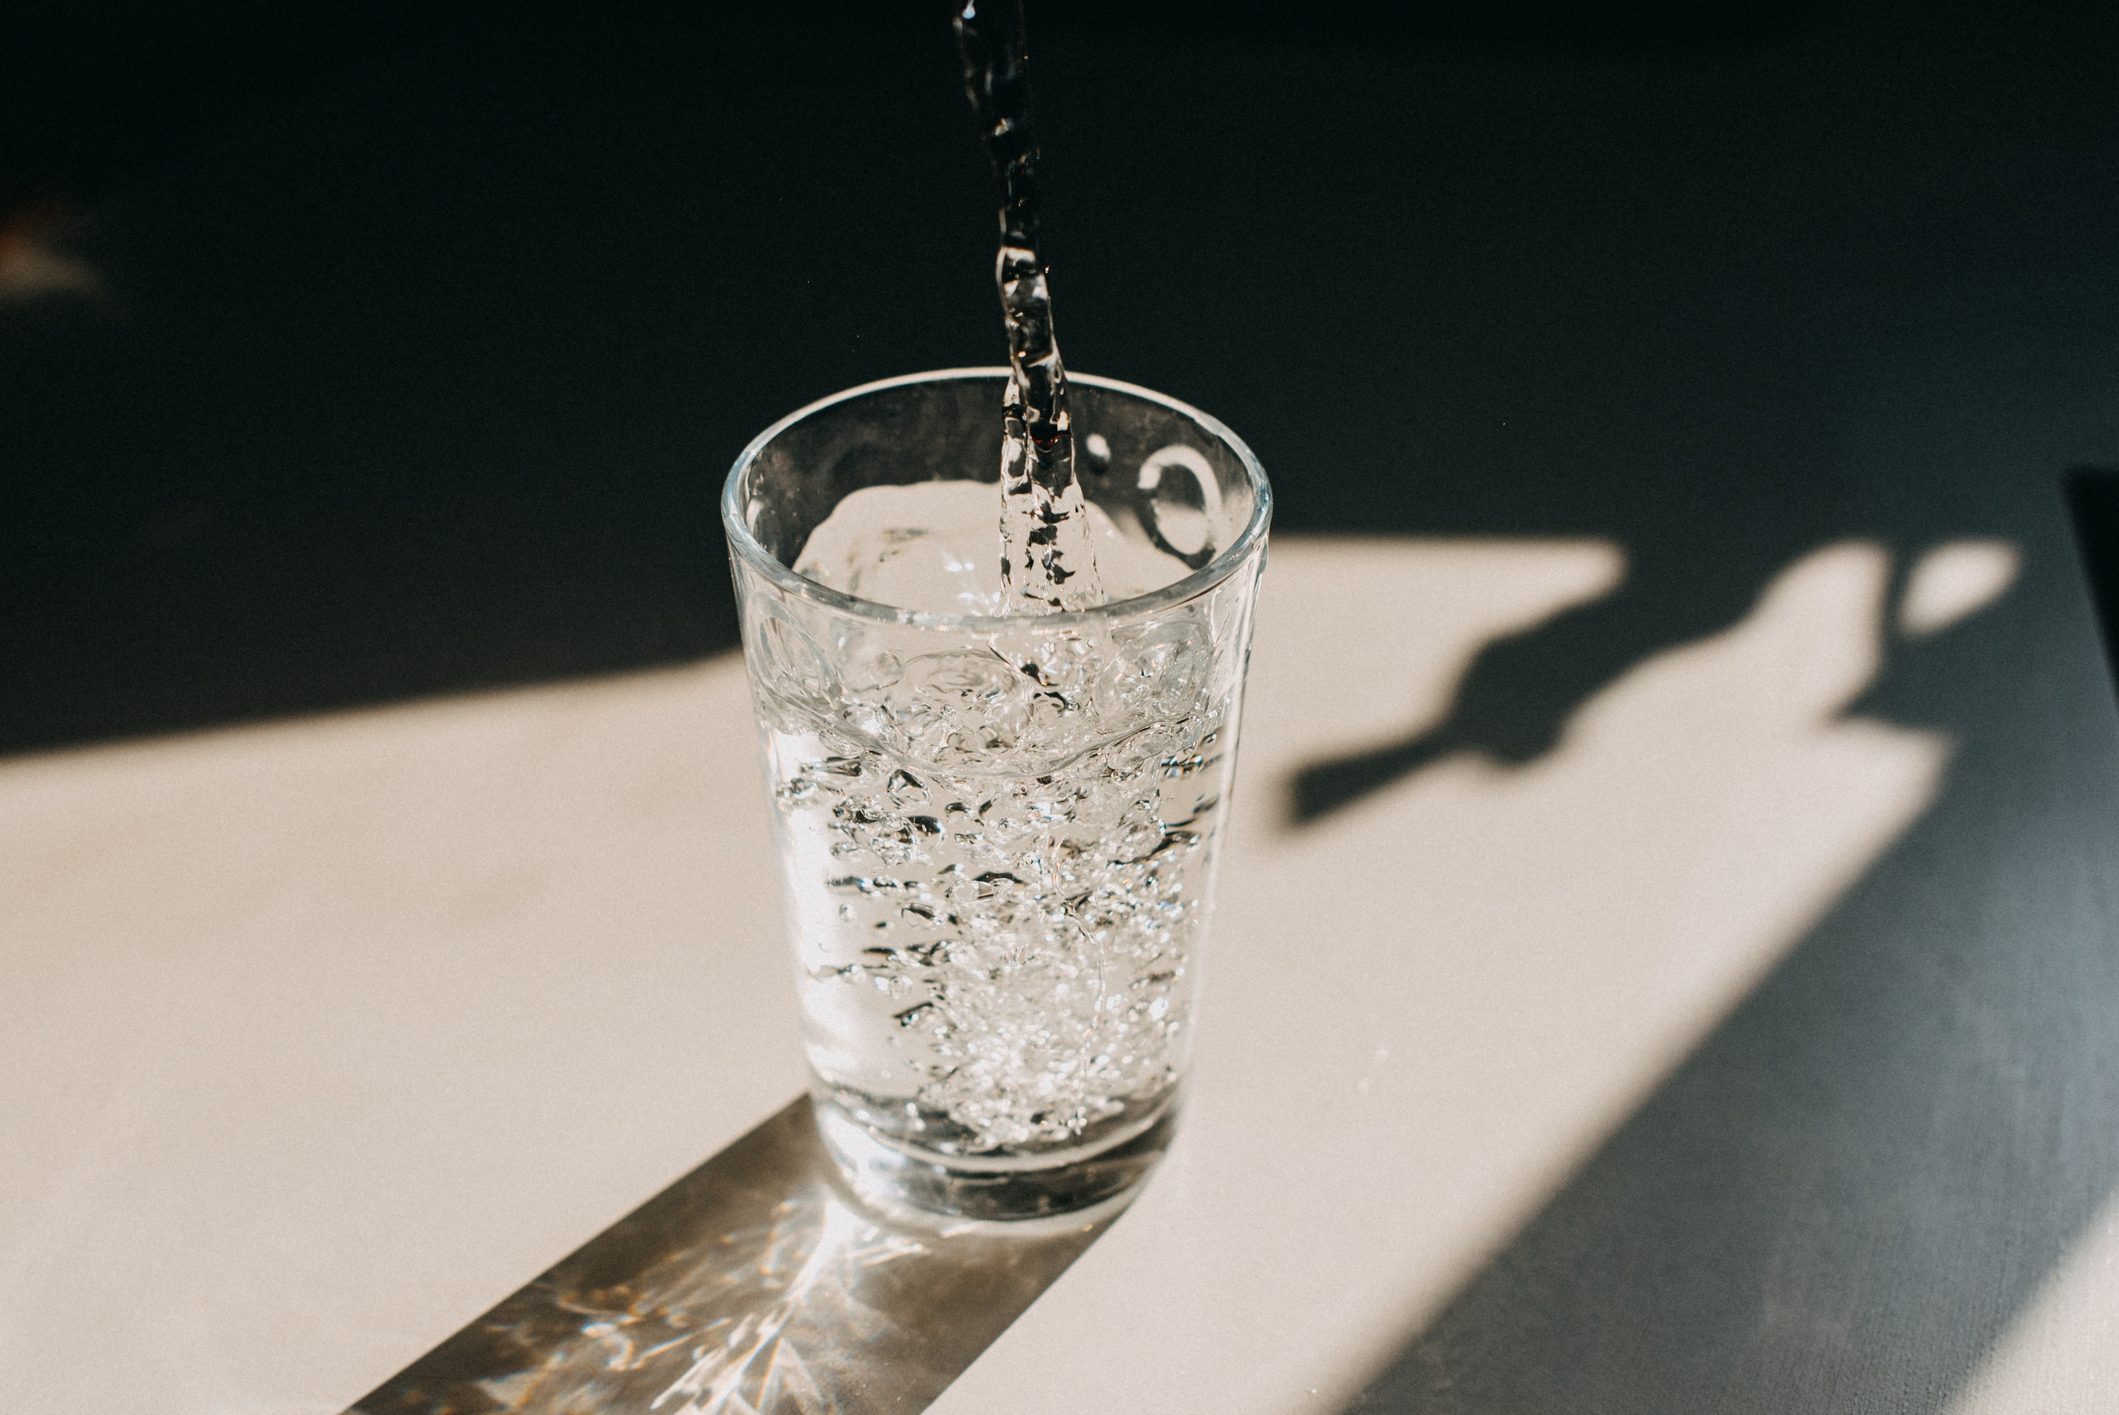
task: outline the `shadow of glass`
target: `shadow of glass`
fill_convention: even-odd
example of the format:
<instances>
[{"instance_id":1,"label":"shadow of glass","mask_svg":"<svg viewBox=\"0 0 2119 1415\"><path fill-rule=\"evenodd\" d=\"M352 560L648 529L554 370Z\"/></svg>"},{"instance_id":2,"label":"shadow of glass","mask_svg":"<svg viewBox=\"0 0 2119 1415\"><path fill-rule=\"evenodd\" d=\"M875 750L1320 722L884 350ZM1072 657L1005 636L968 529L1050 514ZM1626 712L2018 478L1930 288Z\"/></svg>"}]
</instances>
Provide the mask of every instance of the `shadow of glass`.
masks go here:
<instances>
[{"instance_id":1,"label":"shadow of glass","mask_svg":"<svg viewBox=\"0 0 2119 1415\"><path fill-rule=\"evenodd\" d=\"M1310 823L1392 786L1422 767L1460 752L1473 752L1504 765L1521 766L1549 756L1577 710L1643 662L1673 646L1698 640L1740 621L1772 578L1805 547L1795 541L1736 541L1725 545L1726 559L1714 574L1702 574L1698 548L1670 537L1650 536L1628 542L1626 578L1613 591L1563 609L1483 647L1464 673L1446 715L1389 744L1312 761L1289 781L1288 815L1297 826Z\"/></svg>"},{"instance_id":2,"label":"shadow of glass","mask_svg":"<svg viewBox=\"0 0 2119 1415\"><path fill-rule=\"evenodd\" d=\"M2019 787L2055 745L2020 733L2021 695L2069 618L2050 613L2068 571L1990 540L1935 547L1896 573L1880 674L1845 714L1927 724L1947 701L1956 761L1935 804L1524 1225L1359 1389L1346 1411L1759 1412L1818 1409L1939 1413L1959 1401L1987 1357L2115 1192L2119 1143L2107 1120L2119 1103L2119 1032L2086 1019L2114 1015L2119 986L2098 921L2036 903L2063 896L2073 854L2021 843L2062 818L2097 818L2113 770L2080 771L2066 798L2028 806ZM2111 565L2094 563L2119 528L2107 483L2076 475L2069 488L2091 577L2109 601ZM2068 751L2109 750L2109 733L2055 720ZM1973 907L2005 872L2023 896L2014 908ZM2021 567L2025 583L1969 624L1957 621L1999 596ZM1461 700L1450 721L1479 722Z\"/></svg>"},{"instance_id":3,"label":"shadow of glass","mask_svg":"<svg viewBox=\"0 0 2119 1415\"><path fill-rule=\"evenodd\" d=\"M1021 1235L989 1226L910 1228L873 1214L848 1197L819 1141L808 1101L793 1102L352 1406L355 1415L473 1415L483 1412L635 1409L859 1412L920 1409L931 1401L1109 1226L1110 1218Z\"/></svg>"}]
</instances>

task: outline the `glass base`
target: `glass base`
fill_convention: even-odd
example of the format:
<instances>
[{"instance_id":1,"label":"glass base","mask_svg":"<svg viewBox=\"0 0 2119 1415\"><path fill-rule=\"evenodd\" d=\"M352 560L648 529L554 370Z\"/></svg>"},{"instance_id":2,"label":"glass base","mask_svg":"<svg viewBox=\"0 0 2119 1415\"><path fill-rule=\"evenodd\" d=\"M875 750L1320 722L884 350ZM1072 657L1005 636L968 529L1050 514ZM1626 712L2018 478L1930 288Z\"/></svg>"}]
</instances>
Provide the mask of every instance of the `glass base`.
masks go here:
<instances>
[{"instance_id":1,"label":"glass base","mask_svg":"<svg viewBox=\"0 0 2119 1415\"><path fill-rule=\"evenodd\" d=\"M914 1152L886 1142L846 1114L833 1100L821 1096L814 1098L815 1115L824 1144L857 1194L882 1210L981 1221L1018 1222L1056 1217L1093 1218L1122 1207L1167 1149L1175 1133L1177 1107L1169 1103L1138 1127L1103 1139L1084 1150L1037 1157L986 1158Z\"/></svg>"}]
</instances>

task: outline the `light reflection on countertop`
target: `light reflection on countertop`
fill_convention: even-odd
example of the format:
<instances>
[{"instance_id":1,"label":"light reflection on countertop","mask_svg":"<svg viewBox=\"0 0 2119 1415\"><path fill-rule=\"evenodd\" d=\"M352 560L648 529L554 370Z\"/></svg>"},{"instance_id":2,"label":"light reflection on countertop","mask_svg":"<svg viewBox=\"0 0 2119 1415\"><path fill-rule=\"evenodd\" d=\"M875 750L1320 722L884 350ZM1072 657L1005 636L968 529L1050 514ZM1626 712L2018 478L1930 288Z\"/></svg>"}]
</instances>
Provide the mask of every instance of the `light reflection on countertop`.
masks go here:
<instances>
[{"instance_id":1,"label":"light reflection on countertop","mask_svg":"<svg viewBox=\"0 0 2119 1415\"><path fill-rule=\"evenodd\" d=\"M797 1100L353 1406L358 1415L463 1415L526 1410L572 1415L627 1409L694 1415L765 1411L796 1415L918 1409L930 1401L1111 1222L1111 1216L1017 1233L989 1225L923 1229L902 1225L859 1206L836 1182L805 1100Z\"/></svg>"}]
</instances>

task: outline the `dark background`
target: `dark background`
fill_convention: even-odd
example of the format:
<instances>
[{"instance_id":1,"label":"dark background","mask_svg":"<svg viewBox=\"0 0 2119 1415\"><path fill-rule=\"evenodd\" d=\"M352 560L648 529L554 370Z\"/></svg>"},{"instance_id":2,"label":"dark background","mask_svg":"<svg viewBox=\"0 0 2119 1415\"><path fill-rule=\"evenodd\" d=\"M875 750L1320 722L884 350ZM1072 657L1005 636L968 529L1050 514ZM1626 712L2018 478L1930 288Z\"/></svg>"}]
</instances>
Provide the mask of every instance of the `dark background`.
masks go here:
<instances>
[{"instance_id":1,"label":"dark background","mask_svg":"<svg viewBox=\"0 0 2119 1415\"><path fill-rule=\"evenodd\" d=\"M2067 471L2119 461L2119 112L2103 7L1927 4L1233 5L1032 4L1031 22L1060 338L1072 366L1160 387L1225 417L1262 453L1281 500L1276 532L1611 536L1631 563L1621 592L1482 654L1445 726L1379 753L1316 764L1287 790L1289 828L1453 749L1533 760L1586 695L1644 656L1734 623L1776 572L1824 541L1865 536L1909 558L1953 536L2006 536L2025 550L2024 581L1996 609L1930 640L1895 643L1860 712L1949 731L1962 745L1945 799L1374 1384L1361 1408L1482 1411L1941 1410L2119 1182L2119 971L2106 922L2119 869L2108 843L2040 835L2047 821L2110 817L2112 718L2063 488ZM599 12L450 5L41 4L0 23L0 753L701 657L735 642L714 499L723 470L752 433L794 406L860 380L999 358L988 193L941 4ZM2109 483L2074 481L2091 543L2112 542Z\"/></svg>"},{"instance_id":2,"label":"dark background","mask_svg":"<svg viewBox=\"0 0 2119 1415\"><path fill-rule=\"evenodd\" d=\"M0 197L8 249L54 244L92 271L100 291L0 300L0 751L692 657L732 642L712 492L748 434L803 401L872 376L997 359L986 190L941 5L666 9L631 18L557 8L201 2L157 7L33 4L0 24ZM1618 534L1637 558L1638 603L1578 634L1587 659L1528 722L1488 732L1510 756L1536 751L1564 703L1643 648L1730 620L1789 551L1824 534L1887 527L1895 540L2004 523L1990 481L2041 479L2115 444L2101 368L2118 308L2110 249L2115 111L2094 14L2004 7L1574 4L1032 6L1059 330L1073 365L1162 387L1227 416L1276 474L1283 530ZM2070 418L1961 477L1935 457L1981 437L2026 381ZM1629 533L1677 517L1699 525L1685 538Z\"/></svg>"}]
</instances>

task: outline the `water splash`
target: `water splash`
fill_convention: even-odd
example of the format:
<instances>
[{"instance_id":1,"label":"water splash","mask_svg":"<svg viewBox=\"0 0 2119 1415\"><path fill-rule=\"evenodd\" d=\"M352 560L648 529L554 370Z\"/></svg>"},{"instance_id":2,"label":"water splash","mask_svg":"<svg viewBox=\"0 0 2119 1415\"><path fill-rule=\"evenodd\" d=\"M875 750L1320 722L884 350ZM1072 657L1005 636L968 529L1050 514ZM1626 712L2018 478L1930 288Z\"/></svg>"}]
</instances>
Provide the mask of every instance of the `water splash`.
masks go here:
<instances>
[{"instance_id":1,"label":"water splash","mask_svg":"<svg viewBox=\"0 0 2119 1415\"><path fill-rule=\"evenodd\" d=\"M993 168L999 209L1000 243L995 266L1012 371L1003 399L1001 542L1003 582L1011 611L1082 610L1103 598L1076 465L1064 369L1055 339L1048 272L1038 253L1037 146L1030 118L1027 52L1021 0L964 0L954 23L964 63L966 88Z\"/></svg>"}]
</instances>

